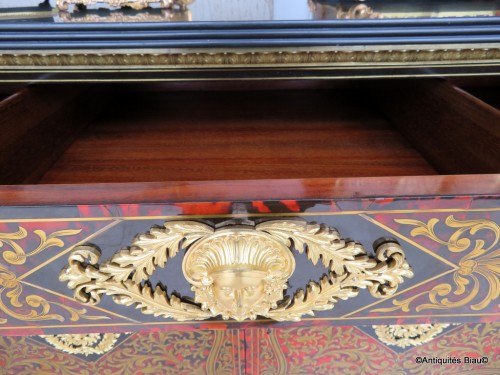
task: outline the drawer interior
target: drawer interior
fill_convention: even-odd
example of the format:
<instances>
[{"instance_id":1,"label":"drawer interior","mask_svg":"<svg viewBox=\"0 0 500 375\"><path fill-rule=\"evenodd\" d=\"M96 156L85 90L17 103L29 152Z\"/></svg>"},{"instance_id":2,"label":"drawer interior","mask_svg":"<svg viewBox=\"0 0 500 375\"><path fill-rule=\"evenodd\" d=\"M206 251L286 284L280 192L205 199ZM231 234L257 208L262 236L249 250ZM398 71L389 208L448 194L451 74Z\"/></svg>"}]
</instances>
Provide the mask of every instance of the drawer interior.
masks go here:
<instances>
[{"instance_id":1,"label":"drawer interior","mask_svg":"<svg viewBox=\"0 0 500 375\"><path fill-rule=\"evenodd\" d=\"M425 83L412 81L412 90L404 90L410 81L348 83L335 85L313 84L290 88L285 85L254 86L243 90L240 84L195 86L141 85L104 87L98 86L44 86L27 88L3 100L0 106L3 115L0 121L6 135L2 142L1 184L135 182L268 179L334 177L406 176L465 173L498 173L500 169L499 144L500 115L496 108L444 81L434 80ZM472 152L477 158L464 165L457 161L450 149L466 150L479 141L483 148ZM491 160L485 167L484 158Z\"/></svg>"}]
</instances>

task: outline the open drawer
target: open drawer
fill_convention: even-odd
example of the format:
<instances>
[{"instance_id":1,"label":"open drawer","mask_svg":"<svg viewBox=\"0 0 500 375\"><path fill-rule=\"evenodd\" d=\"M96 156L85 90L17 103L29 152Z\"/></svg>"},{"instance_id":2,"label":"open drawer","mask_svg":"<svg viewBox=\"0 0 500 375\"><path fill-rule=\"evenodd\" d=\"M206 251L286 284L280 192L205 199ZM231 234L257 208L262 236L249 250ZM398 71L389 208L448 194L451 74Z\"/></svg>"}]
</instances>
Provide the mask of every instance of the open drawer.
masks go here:
<instances>
[{"instance_id":1,"label":"open drawer","mask_svg":"<svg viewBox=\"0 0 500 375\"><path fill-rule=\"evenodd\" d=\"M146 366L185 366L187 373L311 373L329 373L362 368L365 373L382 373L388 366L409 373L443 371L439 363L417 363L415 357L460 357L461 363L444 363L449 372L470 369L492 374L500 360L493 341L498 333L498 249L500 238L500 114L492 86L470 88L477 97L443 79L335 83L295 82L263 85L250 83L118 85L114 86L31 86L3 100L0 105L0 246L0 335L0 348L6 353L16 347L31 347L32 359L50 351L42 334L111 333L109 354L97 351L90 357L50 354L76 369L87 369L85 362L96 372L109 368L136 371ZM289 277L286 293L301 310L299 315L273 313L281 308L269 305L267 317L225 320L194 303L197 282L188 267L206 263L180 255L209 240L210 233L269 234L271 221L280 226L282 245L293 251L294 272ZM378 272L347 291L314 297L333 288L334 280L321 278L324 273L335 273L347 289L344 272L355 274L350 262L356 262L362 275ZM369 255L388 244L401 248L412 271L403 266L402 279L390 274L397 260ZM378 297L370 292L377 278L397 283L397 291ZM192 306L200 315L171 315L176 303ZM324 247L335 243L346 258L333 260ZM159 353L159 361L144 358L143 347L150 353ZM397 324L408 327L406 334L387 327ZM149 289L147 279L153 285L162 282L168 289ZM240 284L241 278L220 288L226 291ZM171 239L175 225L185 226ZM465 358L488 358L479 362L466 362ZM213 266L225 269L235 261ZM56 361L42 365L55 370ZM149 255L145 264L136 254ZM98 304L81 305L86 298ZM439 343L423 340L439 336ZM463 350L464 340L472 343ZM260 278L258 271L249 280Z\"/></svg>"},{"instance_id":2,"label":"open drawer","mask_svg":"<svg viewBox=\"0 0 500 375\"><path fill-rule=\"evenodd\" d=\"M500 169L500 119L493 88L475 88L488 102L483 101L443 80L376 81L332 86L311 84L290 90L285 84L267 85L268 89L237 90L241 85L206 84L201 87L192 86L144 85L120 86L103 89L99 86L32 86L9 97L1 103L3 132L0 183L5 184L76 184L130 182L287 179L478 174L498 173Z\"/></svg>"}]
</instances>

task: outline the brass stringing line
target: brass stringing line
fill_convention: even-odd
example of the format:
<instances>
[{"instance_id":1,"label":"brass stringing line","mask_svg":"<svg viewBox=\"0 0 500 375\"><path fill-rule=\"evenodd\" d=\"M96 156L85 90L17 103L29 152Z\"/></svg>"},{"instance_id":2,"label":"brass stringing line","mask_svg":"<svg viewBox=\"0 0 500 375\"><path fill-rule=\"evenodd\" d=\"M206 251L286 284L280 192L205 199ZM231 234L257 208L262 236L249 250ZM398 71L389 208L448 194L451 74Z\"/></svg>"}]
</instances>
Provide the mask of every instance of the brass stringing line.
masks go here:
<instances>
[{"instance_id":1,"label":"brass stringing line","mask_svg":"<svg viewBox=\"0 0 500 375\"><path fill-rule=\"evenodd\" d=\"M363 331L358 327L357 326L353 326L353 329L358 331L360 333L366 336L371 339L374 339L375 337ZM390 350L393 354L397 355L401 353L396 352L393 348L387 345L384 345L387 347L383 349ZM411 350L410 348L409 350Z\"/></svg>"},{"instance_id":2,"label":"brass stringing line","mask_svg":"<svg viewBox=\"0 0 500 375\"><path fill-rule=\"evenodd\" d=\"M442 333L442 337L443 336L450 334L454 334L455 331L463 329L464 325L465 325L470 322L461 322L459 323L455 323L449 324L452 326L446 332ZM479 324L483 324L485 323L481 323Z\"/></svg>"},{"instance_id":3,"label":"brass stringing line","mask_svg":"<svg viewBox=\"0 0 500 375\"><path fill-rule=\"evenodd\" d=\"M21 281L19 282L23 284L39 290L41 290L51 294L71 300L77 303L79 303L77 300L70 296L67 296L46 288L41 287L25 281ZM105 309L101 307L96 305L91 305L93 306L85 306L86 309L95 309L117 317L131 322L136 324L140 324L141 322L130 318Z\"/></svg>"},{"instance_id":4,"label":"brass stringing line","mask_svg":"<svg viewBox=\"0 0 500 375\"><path fill-rule=\"evenodd\" d=\"M385 67L397 67L404 68L408 67L425 68L433 66L437 67L478 66L495 66L500 63L500 59L487 59L481 60L472 60L418 61L410 61L406 63L385 61L375 62L325 62L320 65L313 65L321 63L306 63L309 65L302 65L299 63L278 63L279 70L320 70L343 69L347 68L352 69L381 69ZM124 70L131 72L162 72L166 71L175 72L203 72L209 70L215 72L225 72L230 68L231 71L241 71L248 70L249 66L253 70L268 70L277 66L267 63L223 65L222 64L187 64L183 65L179 64L124 65L106 65L107 64L98 65L87 65L100 72L120 72ZM4 65L1 67L7 71L17 72L16 71L44 72L48 71L55 72L65 72L69 71L82 73L87 72L86 65L65 65L51 66L29 65ZM0 58L5 55L0 52ZM118 66L123 69L115 69Z\"/></svg>"},{"instance_id":5,"label":"brass stringing line","mask_svg":"<svg viewBox=\"0 0 500 375\"><path fill-rule=\"evenodd\" d=\"M37 266L31 269L16 279L20 281L42 268L51 263L55 260L63 256L69 252L75 247L79 245L83 244L87 242L91 239L103 233L111 228L116 225L123 221L118 219L117 220L98 230L98 231L91 234L89 236L75 244L70 246L55 256L49 259Z\"/></svg>"},{"instance_id":6,"label":"brass stringing line","mask_svg":"<svg viewBox=\"0 0 500 375\"><path fill-rule=\"evenodd\" d=\"M238 368L238 375L241 375L241 356L239 344L240 342L239 329L230 329L232 340L231 339L232 350L235 356L236 355L238 359L235 363L235 364Z\"/></svg>"},{"instance_id":7,"label":"brass stringing line","mask_svg":"<svg viewBox=\"0 0 500 375\"><path fill-rule=\"evenodd\" d=\"M98 79L48 79L37 77L36 82L54 83L63 82L71 83L88 82L175 82L186 82L201 81L205 82L216 81L277 81L293 79L294 80L309 80L313 79L320 80L330 80L334 79L341 80L369 78L385 78L389 77L398 78L440 77L462 77L485 76L495 76L500 75L500 72L492 72L488 73L439 73L417 74L402 74L353 76L355 75L333 76L307 76L271 77L245 77L225 78L221 77L209 78L137 78L106 79L104 78ZM27 78L25 79L1 79L0 83L33 83L33 78ZM12 72L0 71L0 73L6 73L11 74ZM47 73L51 73L48 69Z\"/></svg>"},{"instance_id":8,"label":"brass stringing line","mask_svg":"<svg viewBox=\"0 0 500 375\"><path fill-rule=\"evenodd\" d=\"M491 208L469 209L458 208L411 210L375 210L371 211L367 210L359 211L314 212L282 213L259 213L237 214L216 214L194 215L186 215L182 214L178 215L152 216L138 216L97 218L93 217L89 218L58 218L36 219L1 219L0 223L42 222L73 221L87 221L142 220L162 219L167 220L182 218L207 219L213 218L264 217L308 216L336 216L340 215L381 214L385 213L389 214L398 213L428 213L439 212L443 213L452 212L495 212L500 211L500 208ZM283 200L288 201L289 199L274 199L271 201L278 201ZM165 205L174 204L172 203L166 203ZM197 203L195 202L185 202L188 203Z\"/></svg>"},{"instance_id":9,"label":"brass stringing line","mask_svg":"<svg viewBox=\"0 0 500 375\"><path fill-rule=\"evenodd\" d=\"M251 356L251 360L252 374L260 374L259 369L259 365L260 365L258 361L253 361L253 359L258 353L258 348L256 351L256 346L258 342L259 338L259 331L255 328L249 328L246 332L249 332L250 338ZM245 339L246 337L246 333L245 334Z\"/></svg>"},{"instance_id":10,"label":"brass stringing line","mask_svg":"<svg viewBox=\"0 0 500 375\"><path fill-rule=\"evenodd\" d=\"M13 20L25 18L35 19L38 18L44 18L51 17L58 14L56 13L58 12L51 11L48 11L44 12L18 12L0 13L0 20Z\"/></svg>"},{"instance_id":11,"label":"brass stringing line","mask_svg":"<svg viewBox=\"0 0 500 375\"><path fill-rule=\"evenodd\" d=\"M214 341L208 356L206 366L206 370L208 375L217 375L216 370L216 365L218 356L222 348L223 342L223 337L226 331L218 330L213 330Z\"/></svg>"},{"instance_id":12,"label":"brass stringing line","mask_svg":"<svg viewBox=\"0 0 500 375\"><path fill-rule=\"evenodd\" d=\"M328 318L301 318L301 321L331 321L379 319L422 318L428 315L405 315L397 316L385 315L378 317L353 317L345 318L341 317L335 318L336 317ZM127 323L116 323L112 324L86 324L64 325L36 326L36 328L44 329L59 328L73 328L96 327L114 327L120 326L129 327L127 326L137 327L137 324ZM433 314L432 317L498 317L498 313L479 313L477 314ZM141 323L141 326L149 326L178 325L185 326L194 323L199 323L199 321L192 321L180 322L177 321L173 322L147 322ZM240 323L224 320L212 320L209 322L205 322L205 324L217 323L221 323L226 325L231 324L238 324ZM0 330L11 330L26 329L25 325L19 326L4 327L0 326ZM258 323L269 323L269 320L256 319L245 323L249 324Z\"/></svg>"},{"instance_id":13,"label":"brass stringing line","mask_svg":"<svg viewBox=\"0 0 500 375\"><path fill-rule=\"evenodd\" d=\"M237 343L236 341L237 346L236 347L238 351L238 359L239 371L239 375L243 375L241 371L242 371L241 360L241 352L240 347L242 344L241 338L240 335L240 329L238 329L236 330L237 334ZM246 359L246 348L243 343L243 354L245 357L245 361ZM243 330L242 333L243 335L243 339L245 339L244 334L245 334Z\"/></svg>"},{"instance_id":14,"label":"brass stringing line","mask_svg":"<svg viewBox=\"0 0 500 375\"><path fill-rule=\"evenodd\" d=\"M321 66L305 66L297 65L292 63L279 66L279 70L288 71L293 71L298 69L306 71L341 70L349 69L350 70L375 69L394 68L418 68L441 67L469 67L467 66L480 67L489 66L494 67L500 65L500 60L488 59L490 60L474 60L469 63L466 61L457 61L451 65L449 61L438 62L434 61L429 61L428 63L418 62L406 64L398 63L382 62L375 65L370 65L371 63L359 63L355 66L350 63L326 63ZM146 72L158 73L165 72L204 72L208 71L220 73L231 71L247 71L250 66L242 64L231 66L231 69L217 65L212 65L208 64L201 68L197 65L186 65L181 68L175 65L151 65L150 70L140 66L121 65L122 69L111 69L106 65L93 65L89 66L97 72L104 73L131 72L135 73ZM46 66L42 67L30 65L22 66L16 65L11 67L4 65L2 71L6 72L19 74L28 72L37 73L49 72L58 73L86 73L89 69L83 69L77 65L73 66L69 65L63 70L60 66L54 67ZM260 64L251 66L252 71L266 71L274 67L271 65Z\"/></svg>"},{"instance_id":15,"label":"brass stringing line","mask_svg":"<svg viewBox=\"0 0 500 375\"><path fill-rule=\"evenodd\" d=\"M48 300L41 296L37 295L30 295L26 297L24 303L17 305L12 303L13 297L9 297L10 292L4 293L10 300L10 307L1 301L1 296L8 288L2 286L0 289L0 302L4 305L5 309L0 309L0 311L13 318L25 321L55 320L66 321L67 318L57 313L50 313L50 309L55 305L65 310L71 314L70 320L75 321L82 319L94 319L98 320L107 319L111 319L107 316L94 316L84 315L89 311L81 306L82 311L75 307L67 306L60 302ZM31 310L30 314L22 315L23 307L26 312L25 303L29 306L36 307L42 306L42 312L36 314L35 310ZM30 305L30 301L28 297L34 298L39 303L36 305ZM2 324L6 324L8 329L9 320L1 318L0 321ZM18 288L20 292L17 297L19 298L23 292L23 288ZM16 280L19 286L26 283ZM19 308L20 313L17 313L15 307ZM41 288L43 290L48 291L47 289Z\"/></svg>"},{"instance_id":16,"label":"brass stringing line","mask_svg":"<svg viewBox=\"0 0 500 375\"><path fill-rule=\"evenodd\" d=\"M103 217L99 218L56 218L34 219L0 219L0 223L23 223L30 222L28 223L49 222L56 222L63 221L67 222L92 221L113 221L121 218L117 217Z\"/></svg>"},{"instance_id":17,"label":"brass stringing line","mask_svg":"<svg viewBox=\"0 0 500 375\"><path fill-rule=\"evenodd\" d=\"M263 330L254 328L256 340L255 341L255 352L252 353L252 358L256 358L254 357L260 358L261 351L261 347L259 343L261 339L263 334L262 335ZM260 369L261 365L260 361L255 361L257 362L256 364L257 372L254 373L256 374L261 374Z\"/></svg>"},{"instance_id":18,"label":"brass stringing line","mask_svg":"<svg viewBox=\"0 0 500 375\"><path fill-rule=\"evenodd\" d=\"M466 67L495 67L500 65L500 61L495 61L487 60L487 62L481 62L479 59L477 63L458 62L454 64L447 64L447 62L430 62L424 65L411 64L397 65L401 63L381 63L377 65L366 65L356 66L337 64L330 66L310 67L312 66L280 66L280 70L297 70L297 69L309 71L336 70L343 70L347 69L351 70L401 68L401 69L408 68L453 67L463 66ZM206 65L205 69L187 67L180 69L176 69L167 67L163 68L156 67L153 69L148 69L128 68L125 64L122 69L118 70L114 69L99 68L99 66L92 66L94 72L105 73L115 73L119 72L138 73L189 72L206 72L207 70L223 73L227 71L222 69L210 69L210 65ZM58 70L61 68L54 68L48 67L41 69L37 67L25 66L22 67L23 70L13 70L22 68L17 66L11 70L0 71L2 72L15 74L38 73L44 73L48 72L57 73L88 73L88 69L71 69L70 65L67 70ZM263 66L252 66L252 70L259 71L266 71L273 66ZM232 71L247 71L249 67L242 65L235 65Z\"/></svg>"},{"instance_id":19,"label":"brass stringing line","mask_svg":"<svg viewBox=\"0 0 500 375\"><path fill-rule=\"evenodd\" d=\"M424 314L422 315L404 315L398 316L392 315L386 315L377 317L373 316L357 317L349 317L344 319L343 317L337 318L304 318L301 320L309 320L313 321L318 320L351 320L382 319L389 318L393 319L404 318L418 318L427 317L429 316ZM433 314L432 317L468 317L485 316L489 316L498 317L498 313L485 313L481 314ZM265 322L263 319L261 322Z\"/></svg>"},{"instance_id":20,"label":"brass stringing line","mask_svg":"<svg viewBox=\"0 0 500 375\"><path fill-rule=\"evenodd\" d=\"M437 259L453 268L453 270L457 270L461 268L457 265L438 255L427 249L423 246L413 240L408 238L400 233L385 225L377 221L373 218L367 215L361 214L359 216L365 219L387 231L401 239L409 243Z\"/></svg>"},{"instance_id":21,"label":"brass stringing line","mask_svg":"<svg viewBox=\"0 0 500 375\"><path fill-rule=\"evenodd\" d=\"M231 329L227 331L230 333L231 341L231 348L233 355L233 356L235 359L234 364L238 369L238 375L241 375L241 371L238 360L239 358L239 351L236 351L235 341L237 337L238 337L236 333L238 331L235 329Z\"/></svg>"},{"instance_id":22,"label":"brass stringing line","mask_svg":"<svg viewBox=\"0 0 500 375\"><path fill-rule=\"evenodd\" d=\"M271 331L268 336L270 341L271 347L276 357L278 364L277 374L275 375L286 375L287 373L287 363L286 358L280 346L276 336L276 329L271 329Z\"/></svg>"},{"instance_id":23,"label":"brass stringing line","mask_svg":"<svg viewBox=\"0 0 500 375\"><path fill-rule=\"evenodd\" d=\"M400 291L391 296L374 302L370 304L364 306L354 311L349 313L342 316L342 318L346 318L359 312L362 311L391 299L409 291L422 285L424 285L432 281L448 274L452 273L456 271L456 269L451 269L440 274L436 275L417 284Z\"/></svg>"}]
</instances>

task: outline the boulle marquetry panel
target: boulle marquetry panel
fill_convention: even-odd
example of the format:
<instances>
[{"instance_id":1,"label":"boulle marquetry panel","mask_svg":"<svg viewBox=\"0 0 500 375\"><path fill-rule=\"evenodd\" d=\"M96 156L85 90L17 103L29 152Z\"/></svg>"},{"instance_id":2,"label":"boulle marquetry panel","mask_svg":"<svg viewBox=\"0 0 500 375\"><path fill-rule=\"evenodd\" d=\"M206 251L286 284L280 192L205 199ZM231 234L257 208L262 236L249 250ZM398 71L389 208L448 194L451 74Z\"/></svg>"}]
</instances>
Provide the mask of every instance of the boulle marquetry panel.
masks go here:
<instances>
[{"instance_id":1,"label":"boulle marquetry panel","mask_svg":"<svg viewBox=\"0 0 500 375\"><path fill-rule=\"evenodd\" d=\"M396 350L365 331L363 327L316 327L267 330L263 329L251 329L249 335L252 340L252 345L247 355L249 372L253 374L330 374L414 374L447 373L496 374L498 370L499 352L495 343L500 328L498 323L461 324L440 335L430 342L401 351ZM425 363L435 358L440 358L445 363ZM470 363L475 359L481 363ZM448 363L453 359L456 363Z\"/></svg>"},{"instance_id":2,"label":"boulle marquetry panel","mask_svg":"<svg viewBox=\"0 0 500 375\"><path fill-rule=\"evenodd\" d=\"M385 344L366 326L305 327L277 329L269 328L253 328L243 331L239 329L153 332L140 332L123 335L107 353L91 356L67 353L53 346L40 336L10 337L0 337L0 364L5 375L47 372L56 374L71 373L90 374L99 373L200 374L318 374L325 375L333 373L360 374L412 374L445 373L497 374L500 355L496 341L500 332L498 323L467 323L453 326L426 343L401 349ZM444 363L431 362L439 357Z\"/></svg>"},{"instance_id":3,"label":"boulle marquetry panel","mask_svg":"<svg viewBox=\"0 0 500 375\"><path fill-rule=\"evenodd\" d=\"M5 335L18 335L92 332L97 328L103 332L131 332L155 327L170 330L176 327L205 327L222 324L226 327L254 327L266 321L261 319L240 323L219 318L203 324L199 322L176 322L170 319L145 315L133 308L115 305L109 296L96 305L81 305L57 276L66 263L69 255L77 244L91 244L101 247L103 260L129 244L135 235L163 222L176 219L207 220L217 224L231 218L265 219L296 217L333 225L347 238L356 238L371 253L373 241L381 237L392 237L400 243L415 274L412 279L405 280L394 295L383 299L375 299L365 290L360 290L360 297L339 302L332 311L316 311L314 317L304 317L303 323L274 323L280 326L320 324L325 325L351 325L435 323L494 322L498 316L498 280L499 222L498 199L493 196L463 196L452 198L408 198L307 201L288 200L243 202L148 204L56 206L49 209L42 207L6 207L2 209L0 240L1 249L0 331ZM181 273L182 256L172 259L150 279L153 286L160 281L173 290L189 297L194 295ZM295 254L298 271L289 280L288 296L304 286L323 272L321 264L312 265L304 254Z\"/></svg>"},{"instance_id":4,"label":"boulle marquetry panel","mask_svg":"<svg viewBox=\"0 0 500 375\"><path fill-rule=\"evenodd\" d=\"M67 353L60 348L55 347L40 336L24 337L0 337L0 364L3 374L9 375L18 374L46 373L61 374L67 373L90 374L134 373L163 374L243 374L245 362L244 351L244 337L239 330L200 330L193 331L146 332L123 335L122 339L115 342L110 350L99 355L87 356Z\"/></svg>"}]
</instances>

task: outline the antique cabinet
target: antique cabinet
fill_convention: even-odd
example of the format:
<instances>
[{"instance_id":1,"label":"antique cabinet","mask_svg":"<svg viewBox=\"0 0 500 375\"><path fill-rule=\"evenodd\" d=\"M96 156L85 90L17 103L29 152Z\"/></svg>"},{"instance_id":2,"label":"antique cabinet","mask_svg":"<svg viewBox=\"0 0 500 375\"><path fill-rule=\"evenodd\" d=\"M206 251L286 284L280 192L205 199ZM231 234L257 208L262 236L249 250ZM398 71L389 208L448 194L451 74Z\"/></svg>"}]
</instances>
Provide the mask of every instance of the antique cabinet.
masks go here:
<instances>
[{"instance_id":1,"label":"antique cabinet","mask_svg":"<svg viewBox=\"0 0 500 375\"><path fill-rule=\"evenodd\" d=\"M107 8L103 2L57 10L55 1L21 1L0 3L0 253L0 373L315 374L449 373L498 374L500 364L498 344L500 143L500 25L498 1L209 1L175 2L166 9L155 3L143 9ZM239 311L259 291L258 309ZM286 272L271 262L276 253L266 252L269 246L281 254L276 264L289 264ZM281 281L289 303L280 290L261 289L262 277L266 288ZM215 249L217 241L225 241L227 260ZM221 311L225 297L231 303L235 310ZM242 267L241 253L254 260Z\"/></svg>"}]
</instances>

